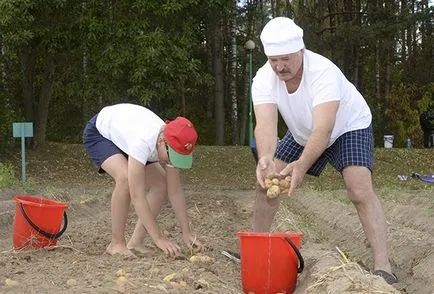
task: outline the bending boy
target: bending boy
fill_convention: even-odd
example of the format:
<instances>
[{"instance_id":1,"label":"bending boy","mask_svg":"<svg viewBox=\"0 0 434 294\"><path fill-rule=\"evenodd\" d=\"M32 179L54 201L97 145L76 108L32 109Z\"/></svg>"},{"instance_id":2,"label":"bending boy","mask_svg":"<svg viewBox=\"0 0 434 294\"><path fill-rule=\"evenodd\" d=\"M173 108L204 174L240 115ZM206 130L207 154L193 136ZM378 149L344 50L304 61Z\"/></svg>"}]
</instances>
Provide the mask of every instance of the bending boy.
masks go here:
<instances>
[{"instance_id":1,"label":"bending boy","mask_svg":"<svg viewBox=\"0 0 434 294\"><path fill-rule=\"evenodd\" d=\"M176 256L180 251L180 247L175 243L167 239L162 233L155 219L165 203L169 199L181 228L185 244L189 247L200 251L204 248L190 229L185 200L181 185L179 168L190 168L192 164L192 154L198 136L193 124L187 118L179 117L172 121L165 122L149 109L138 105L130 104L118 104L105 107L88 122L84 130L83 141L86 150L100 174L106 172L114 179L115 184L111 200L112 234L111 242L106 249L109 254L119 254L129 256L134 256L133 250L145 253L144 239L147 232L157 247L164 251L168 256ZM138 218L133 234L127 244L125 238L125 227L131 200Z\"/></svg>"}]
</instances>

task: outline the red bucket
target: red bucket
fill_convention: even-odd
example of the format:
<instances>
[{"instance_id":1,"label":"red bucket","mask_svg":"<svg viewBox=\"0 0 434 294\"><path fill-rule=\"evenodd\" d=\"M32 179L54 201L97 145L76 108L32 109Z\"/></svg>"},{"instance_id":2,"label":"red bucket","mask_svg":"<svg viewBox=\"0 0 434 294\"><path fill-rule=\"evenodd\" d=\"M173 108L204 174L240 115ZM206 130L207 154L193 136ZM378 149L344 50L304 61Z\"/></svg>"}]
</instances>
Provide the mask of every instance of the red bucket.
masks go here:
<instances>
[{"instance_id":1,"label":"red bucket","mask_svg":"<svg viewBox=\"0 0 434 294\"><path fill-rule=\"evenodd\" d=\"M237 232L240 239L240 254L241 260L242 282L244 293L267 294L284 293L288 294L293 292L296 288L297 274L302 272L304 267L304 261L299 251L301 244L301 240L304 235L303 233L261 233Z\"/></svg>"},{"instance_id":2,"label":"red bucket","mask_svg":"<svg viewBox=\"0 0 434 294\"><path fill-rule=\"evenodd\" d=\"M68 206L64 203L47 199L41 197L29 196L15 196L16 206L13 230L13 244L16 249L29 248L38 248L50 246L55 246L59 237L64 233L67 227L67 216L65 210ZM62 218L64 224L61 230Z\"/></svg>"}]
</instances>

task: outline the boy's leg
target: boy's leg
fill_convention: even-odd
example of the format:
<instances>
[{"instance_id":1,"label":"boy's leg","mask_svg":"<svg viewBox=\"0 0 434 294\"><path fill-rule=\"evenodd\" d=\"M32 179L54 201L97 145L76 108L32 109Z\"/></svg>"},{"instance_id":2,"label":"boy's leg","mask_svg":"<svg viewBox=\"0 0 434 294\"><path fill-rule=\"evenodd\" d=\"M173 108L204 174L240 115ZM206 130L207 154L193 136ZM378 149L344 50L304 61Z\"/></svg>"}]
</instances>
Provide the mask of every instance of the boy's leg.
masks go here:
<instances>
[{"instance_id":1,"label":"boy's leg","mask_svg":"<svg viewBox=\"0 0 434 294\"><path fill-rule=\"evenodd\" d=\"M157 217L162 207L167 201L167 190L165 172L161 165L158 163L152 163L154 164L147 165L145 169L145 177L146 184L150 191L147 194L147 200L152 213L155 219ZM128 242L127 247L129 249L133 249L139 252L144 253L150 252L144 245L144 239L147 234L145 228L140 221L137 221L133 234Z\"/></svg>"},{"instance_id":2,"label":"boy's leg","mask_svg":"<svg viewBox=\"0 0 434 294\"><path fill-rule=\"evenodd\" d=\"M130 199L127 172L127 160L123 154L115 154L106 159L100 167L113 178L115 182L115 186L112 193L111 204L112 230L112 235L111 242L107 248L107 252L110 254L120 254L128 256L133 256L134 254L126 247L125 234L125 226L128 214L130 203Z\"/></svg>"}]
</instances>

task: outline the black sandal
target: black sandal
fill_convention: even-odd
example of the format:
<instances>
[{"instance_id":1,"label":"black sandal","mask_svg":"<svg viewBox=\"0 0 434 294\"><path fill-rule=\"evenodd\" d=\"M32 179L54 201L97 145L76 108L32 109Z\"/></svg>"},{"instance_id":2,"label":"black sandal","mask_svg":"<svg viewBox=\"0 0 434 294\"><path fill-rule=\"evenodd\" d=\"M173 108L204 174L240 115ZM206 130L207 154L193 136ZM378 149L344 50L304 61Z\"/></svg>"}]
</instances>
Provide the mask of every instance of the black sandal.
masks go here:
<instances>
[{"instance_id":1,"label":"black sandal","mask_svg":"<svg viewBox=\"0 0 434 294\"><path fill-rule=\"evenodd\" d=\"M383 270L376 270L375 272L374 270L374 275L380 276L381 277L390 285L391 285L398 282L398 280L397 276L393 273L389 273Z\"/></svg>"}]
</instances>

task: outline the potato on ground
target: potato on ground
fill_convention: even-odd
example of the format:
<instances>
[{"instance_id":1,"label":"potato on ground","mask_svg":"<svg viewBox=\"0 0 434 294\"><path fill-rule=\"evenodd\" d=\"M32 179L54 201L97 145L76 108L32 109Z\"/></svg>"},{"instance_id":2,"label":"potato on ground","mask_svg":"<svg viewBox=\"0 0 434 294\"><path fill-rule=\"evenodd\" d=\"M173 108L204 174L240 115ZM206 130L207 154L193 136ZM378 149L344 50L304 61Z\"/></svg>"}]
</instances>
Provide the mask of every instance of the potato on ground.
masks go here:
<instances>
[{"instance_id":1,"label":"potato on ground","mask_svg":"<svg viewBox=\"0 0 434 294\"><path fill-rule=\"evenodd\" d=\"M191 255L190 262L193 263L200 263L198 262L207 263L212 261L214 260L210 257L206 255L193 255L192 257Z\"/></svg>"}]
</instances>

